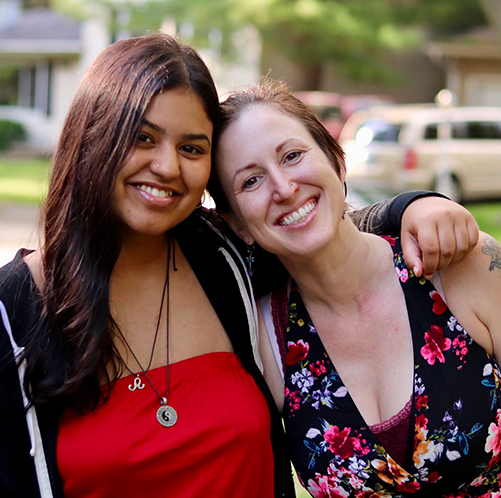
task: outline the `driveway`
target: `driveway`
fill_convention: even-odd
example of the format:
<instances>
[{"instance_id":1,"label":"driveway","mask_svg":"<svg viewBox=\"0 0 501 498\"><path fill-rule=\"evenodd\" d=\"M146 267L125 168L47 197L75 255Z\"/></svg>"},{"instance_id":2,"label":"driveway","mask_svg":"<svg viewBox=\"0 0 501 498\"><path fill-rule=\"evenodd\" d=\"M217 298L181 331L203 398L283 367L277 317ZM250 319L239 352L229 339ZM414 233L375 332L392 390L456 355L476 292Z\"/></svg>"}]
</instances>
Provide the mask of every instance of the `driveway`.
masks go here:
<instances>
[{"instance_id":1,"label":"driveway","mask_svg":"<svg viewBox=\"0 0 501 498\"><path fill-rule=\"evenodd\" d=\"M37 229L38 217L38 209L37 207L20 204L13 204L1 202L0 205L0 266L2 266L11 260L14 256L17 250L22 247L31 248L36 248L38 245L38 233Z\"/></svg>"}]
</instances>

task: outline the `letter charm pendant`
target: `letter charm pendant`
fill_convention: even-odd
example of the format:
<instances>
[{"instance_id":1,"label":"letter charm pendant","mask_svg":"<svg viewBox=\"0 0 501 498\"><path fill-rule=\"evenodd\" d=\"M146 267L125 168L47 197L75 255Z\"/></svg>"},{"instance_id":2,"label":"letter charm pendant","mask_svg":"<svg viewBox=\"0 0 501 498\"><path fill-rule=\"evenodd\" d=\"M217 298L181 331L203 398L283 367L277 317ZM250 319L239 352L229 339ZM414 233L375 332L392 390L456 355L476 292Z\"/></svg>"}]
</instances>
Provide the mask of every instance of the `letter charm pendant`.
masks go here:
<instances>
[{"instance_id":1,"label":"letter charm pendant","mask_svg":"<svg viewBox=\"0 0 501 498\"><path fill-rule=\"evenodd\" d=\"M145 386L145 384L141 382L141 380L139 374L136 374L136 376L134 379L133 384L129 384L128 387L128 388L130 391L134 391L138 389L142 390Z\"/></svg>"}]
</instances>

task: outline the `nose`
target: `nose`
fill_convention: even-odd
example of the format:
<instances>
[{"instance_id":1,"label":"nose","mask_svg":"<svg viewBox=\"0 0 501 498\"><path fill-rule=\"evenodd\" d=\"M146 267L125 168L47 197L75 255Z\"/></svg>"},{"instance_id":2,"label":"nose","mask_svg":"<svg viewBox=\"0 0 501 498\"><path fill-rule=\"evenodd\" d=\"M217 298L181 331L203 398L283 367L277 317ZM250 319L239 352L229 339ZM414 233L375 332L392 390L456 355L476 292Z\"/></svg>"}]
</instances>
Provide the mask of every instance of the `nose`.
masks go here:
<instances>
[{"instance_id":1,"label":"nose","mask_svg":"<svg viewBox=\"0 0 501 498\"><path fill-rule=\"evenodd\" d=\"M180 176L180 162L177 150L163 148L161 152L151 159L150 164L150 169L152 173L165 179L172 179Z\"/></svg>"},{"instance_id":2,"label":"nose","mask_svg":"<svg viewBox=\"0 0 501 498\"><path fill-rule=\"evenodd\" d=\"M288 175L282 172L277 172L273 177L273 200L276 202L282 202L294 196L297 191L299 187L297 183Z\"/></svg>"}]
</instances>

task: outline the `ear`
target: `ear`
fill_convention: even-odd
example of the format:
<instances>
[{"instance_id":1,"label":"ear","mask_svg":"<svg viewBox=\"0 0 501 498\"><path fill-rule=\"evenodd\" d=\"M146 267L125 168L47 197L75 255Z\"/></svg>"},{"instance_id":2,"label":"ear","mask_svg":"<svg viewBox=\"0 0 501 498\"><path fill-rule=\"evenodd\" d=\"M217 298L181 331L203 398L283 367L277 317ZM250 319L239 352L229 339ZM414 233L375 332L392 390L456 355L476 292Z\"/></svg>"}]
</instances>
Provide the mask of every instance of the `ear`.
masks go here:
<instances>
[{"instance_id":1,"label":"ear","mask_svg":"<svg viewBox=\"0 0 501 498\"><path fill-rule=\"evenodd\" d=\"M339 176L342 184L343 182L343 185L346 181L347 172L346 163L344 159L341 161L339 161Z\"/></svg>"},{"instance_id":2,"label":"ear","mask_svg":"<svg viewBox=\"0 0 501 498\"><path fill-rule=\"evenodd\" d=\"M245 226L239 221L235 215L225 212L220 212L221 215L229 226L233 231L237 235L247 244L250 245L254 243L255 241Z\"/></svg>"}]
</instances>

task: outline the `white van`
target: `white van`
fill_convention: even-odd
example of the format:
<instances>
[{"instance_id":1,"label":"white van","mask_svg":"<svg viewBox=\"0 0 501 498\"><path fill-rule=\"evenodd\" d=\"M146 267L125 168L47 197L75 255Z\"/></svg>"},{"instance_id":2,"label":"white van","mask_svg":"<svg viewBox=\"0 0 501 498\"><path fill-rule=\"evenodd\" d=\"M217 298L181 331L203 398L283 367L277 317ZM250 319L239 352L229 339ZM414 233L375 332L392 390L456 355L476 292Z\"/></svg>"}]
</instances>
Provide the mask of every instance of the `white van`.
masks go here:
<instances>
[{"instance_id":1,"label":"white van","mask_svg":"<svg viewBox=\"0 0 501 498\"><path fill-rule=\"evenodd\" d=\"M440 108L434 105L416 105L373 108L353 113L340 134L340 141L345 149L347 157L348 178L354 177L384 181L397 190L418 189L428 189L441 191L456 201L485 198L501 198L501 108L487 107L472 107Z\"/></svg>"}]
</instances>

